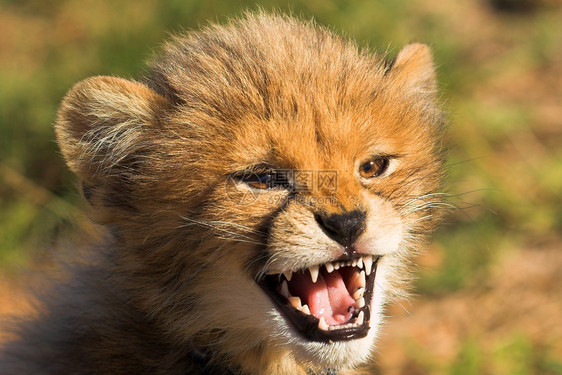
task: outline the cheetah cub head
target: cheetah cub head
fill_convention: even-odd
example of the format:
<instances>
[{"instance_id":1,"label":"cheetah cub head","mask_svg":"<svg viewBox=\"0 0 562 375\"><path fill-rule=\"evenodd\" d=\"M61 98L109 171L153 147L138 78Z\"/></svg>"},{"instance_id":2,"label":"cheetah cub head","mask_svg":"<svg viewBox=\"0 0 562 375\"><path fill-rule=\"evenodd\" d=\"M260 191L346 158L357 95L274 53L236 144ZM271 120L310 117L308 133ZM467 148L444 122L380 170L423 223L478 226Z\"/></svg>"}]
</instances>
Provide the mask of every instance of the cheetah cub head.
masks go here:
<instances>
[{"instance_id":1,"label":"cheetah cub head","mask_svg":"<svg viewBox=\"0 0 562 375\"><path fill-rule=\"evenodd\" d=\"M162 324L179 342L213 352L213 359L249 373L281 374L351 368L369 359L382 318L382 305L398 293L407 277L408 258L423 243L437 220L440 202L442 114L437 103L434 67L427 45L408 44L391 63L375 53L365 52L324 28L290 18L260 14L176 38L167 44L143 81L139 82L110 77L93 77L76 85L62 103L56 126L59 143L71 169L79 176L94 219L108 227L123 282L130 286L131 300Z\"/></svg>"}]
</instances>

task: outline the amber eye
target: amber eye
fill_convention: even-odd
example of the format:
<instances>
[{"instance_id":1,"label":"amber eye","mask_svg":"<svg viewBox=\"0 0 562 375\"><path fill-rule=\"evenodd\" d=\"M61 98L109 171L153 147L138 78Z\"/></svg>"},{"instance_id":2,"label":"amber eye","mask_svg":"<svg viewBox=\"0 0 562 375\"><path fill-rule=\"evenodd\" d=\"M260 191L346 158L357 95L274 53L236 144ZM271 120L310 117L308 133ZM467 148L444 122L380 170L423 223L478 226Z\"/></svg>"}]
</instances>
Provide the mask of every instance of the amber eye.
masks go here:
<instances>
[{"instance_id":1,"label":"amber eye","mask_svg":"<svg viewBox=\"0 0 562 375\"><path fill-rule=\"evenodd\" d=\"M234 178L245 183L249 186L255 189L260 189L264 190L269 189L291 189L290 176L290 170L276 170L266 166L262 166L258 165L258 166L238 172L234 176Z\"/></svg>"},{"instance_id":2,"label":"amber eye","mask_svg":"<svg viewBox=\"0 0 562 375\"><path fill-rule=\"evenodd\" d=\"M266 189L271 188L271 183L272 177L271 173L265 173L261 174L250 172L245 175L242 179L246 184L253 188L258 189Z\"/></svg>"},{"instance_id":3,"label":"amber eye","mask_svg":"<svg viewBox=\"0 0 562 375\"><path fill-rule=\"evenodd\" d=\"M377 157L366 162L361 165L359 169L360 176L366 179L377 177L381 175L388 169L389 163L389 157Z\"/></svg>"}]
</instances>

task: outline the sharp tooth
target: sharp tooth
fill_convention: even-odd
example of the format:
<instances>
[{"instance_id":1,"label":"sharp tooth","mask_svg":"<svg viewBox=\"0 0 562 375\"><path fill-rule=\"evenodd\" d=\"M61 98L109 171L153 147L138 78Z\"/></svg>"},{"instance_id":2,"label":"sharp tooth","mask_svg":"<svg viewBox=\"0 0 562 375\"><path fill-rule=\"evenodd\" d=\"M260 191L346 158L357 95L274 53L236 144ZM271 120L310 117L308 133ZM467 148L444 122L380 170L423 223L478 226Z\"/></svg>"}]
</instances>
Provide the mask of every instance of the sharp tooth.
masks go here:
<instances>
[{"instance_id":1,"label":"sharp tooth","mask_svg":"<svg viewBox=\"0 0 562 375\"><path fill-rule=\"evenodd\" d=\"M360 273L358 272L353 272L349 281L349 284L348 284L352 289L350 290L357 290L358 288L363 286L364 285L360 285Z\"/></svg>"},{"instance_id":2,"label":"sharp tooth","mask_svg":"<svg viewBox=\"0 0 562 375\"><path fill-rule=\"evenodd\" d=\"M363 287L359 287L355 293L353 294L353 298L356 300L363 297L364 296L365 288Z\"/></svg>"},{"instance_id":3,"label":"sharp tooth","mask_svg":"<svg viewBox=\"0 0 562 375\"><path fill-rule=\"evenodd\" d=\"M329 330L329 327L325 321L323 317L321 317L318 324L319 329L324 330Z\"/></svg>"},{"instance_id":4,"label":"sharp tooth","mask_svg":"<svg viewBox=\"0 0 562 375\"><path fill-rule=\"evenodd\" d=\"M286 271L283 272L283 273L287 280L288 281L290 281L292 277L292 271L288 270Z\"/></svg>"},{"instance_id":5,"label":"sharp tooth","mask_svg":"<svg viewBox=\"0 0 562 375\"><path fill-rule=\"evenodd\" d=\"M356 308L360 309L361 308L365 306L365 300L364 298L360 298L356 300Z\"/></svg>"},{"instance_id":6,"label":"sharp tooth","mask_svg":"<svg viewBox=\"0 0 562 375\"><path fill-rule=\"evenodd\" d=\"M361 258L360 257L357 261L357 267L361 269L363 268L363 259Z\"/></svg>"},{"instance_id":7,"label":"sharp tooth","mask_svg":"<svg viewBox=\"0 0 562 375\"><path fill-rule=\"evenodd\" d=\"M289 298L289 292L287 282L284 280L281 285L281 289L280 292L285 298Z\"/></svg>"},{"instance_id":8,"label":"sharp tooth","mask_svg":"<svg viewBox=\"0 0 562 375\"><path fill-rule=\"evenodd\" d=\"M372 256L366 256L362 258L365 266L365 270L367 275L370 275L372 268L373 260Z\"/></svg>"},{"instance_id":9,"label":"sharp tooth","mask_svg":"<svg viewBox=\"0 0 562 375\"><path fill-rule=\"evenodd\" d=\"M312 266L308 268L311 275L312 282L315 284L318 278L319 270L319 266Z\"/></svg>"},{"instance_id":10,"label":"sharp tooth","mask_svg":"<svg viewBox=\"0 0 562 375\"><path fill-rule=\"evenodd\" d=\"M359 286L361 287L365 287L366 285L366 280L365 271L361 271L359 275Z\"/></svg>"},{"instance_id":11,"label":"sharp tooth","mask_svg":"<svg viewBox=\"0 0 562 375\"><path fill-rule=\"evenodd\" d=\"M295 308L299 310L303 309L302 308L300 297L296 296L290 296L292 297L288 297L288 299L291 305Z\"/></svg>"},{"instance_id":12,"label":"sharp tooth","mask_svg":"<svg viewBox=\"0 0 562 375\"><path fill-rule=\"evenodd\" d=\"M331 273L334 269L334 265L333 267L332 263L327 263L326 262L325 267L328 273Z\"/></svg>"},{"instance_id":13,"label":"sharp tooth","mask_svg":"<svg viewBox=\"0 0 562 375\"><path fill-rule=\"evenodd\" d=\"M304 304L306 305L303 305L301 311L308 315L310 315L311 314L309 309L308 305Z\"/></svg>"},{"instance_id":14,"label":"sharp tooth","mask_svg":"<svg viewBox=\"0 0 562 375\"><path fill-rule=\"evenodd\" d=\"M358 315L355 322L358 326L362 325L364 321L364 313L362 310Z\"/></svg>"},{"instance_id":15,"label":"sharp tooth","mask_svg":"<svg viewBox=\"0 0 562 375\"><path fill-rule=\"evenodd\" d=\"M340 267L340 263L334 263L334 269L338 270Z\"/></svg>"}]
</instances>

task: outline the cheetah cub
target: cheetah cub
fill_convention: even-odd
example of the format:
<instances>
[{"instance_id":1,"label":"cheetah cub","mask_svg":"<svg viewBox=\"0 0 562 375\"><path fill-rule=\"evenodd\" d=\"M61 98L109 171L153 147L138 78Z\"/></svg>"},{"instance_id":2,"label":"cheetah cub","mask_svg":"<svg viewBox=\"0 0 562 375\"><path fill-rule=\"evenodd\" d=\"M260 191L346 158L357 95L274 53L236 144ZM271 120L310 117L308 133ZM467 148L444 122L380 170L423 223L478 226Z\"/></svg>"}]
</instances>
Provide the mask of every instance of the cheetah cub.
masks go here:
<instances>
[{"instance_id":1,"label":"cheetah cub","mask_svg":"<svg viewBox=\"0 0 562 375\"><path fill-rule=\"evenodd\" d=\"M13 340L0 349L1 374L291 374L356 374L372 353L386 302L400 294L407 277L411 257L426 240L438 221L441 196L443 116L437 98L434 66L429 48L422 44L407 44L391 62L313 23L284 16L258 13L171 39L140 81L100 76L87 79L74 86L62 101L56 121L56 137L69 168L77 175L92 220L105 228L105 241L92 247L89 261L73 266L71 276L52 288L35 317L19 324Z\"/></svg>"}]
</instances>

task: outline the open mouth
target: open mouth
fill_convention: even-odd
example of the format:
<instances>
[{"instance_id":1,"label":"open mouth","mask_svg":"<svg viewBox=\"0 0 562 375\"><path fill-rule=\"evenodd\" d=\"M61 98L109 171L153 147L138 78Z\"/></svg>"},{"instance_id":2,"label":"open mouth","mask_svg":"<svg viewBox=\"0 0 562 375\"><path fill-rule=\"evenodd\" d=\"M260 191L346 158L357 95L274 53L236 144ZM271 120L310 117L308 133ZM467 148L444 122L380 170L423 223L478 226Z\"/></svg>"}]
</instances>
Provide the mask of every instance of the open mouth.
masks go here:
<instances>
[{"instance_id":1,"label":"open mouth","mask_svg":"<svg viewBox=\"0 0 562 375\"><path fill-rule=\"evenodd\" d=\"M262 287L297 331L309 340L329 342L356 339L364 337L368 334L370 315L370 305L373 292L377 264L380 257L367 256L348 259L340 259L320 265L312 266L305 270L289 271L279 274L269 274L259 283Z\"/></svg>"}]
</instances>

